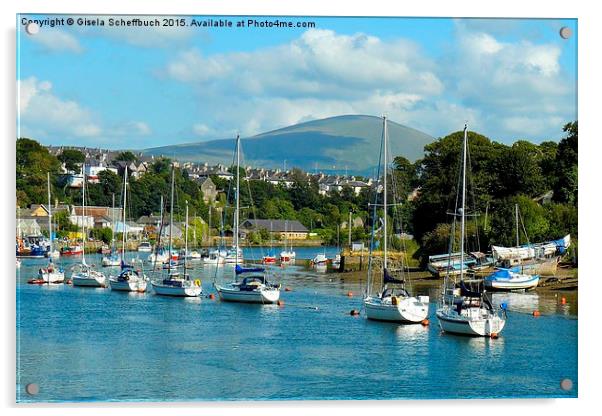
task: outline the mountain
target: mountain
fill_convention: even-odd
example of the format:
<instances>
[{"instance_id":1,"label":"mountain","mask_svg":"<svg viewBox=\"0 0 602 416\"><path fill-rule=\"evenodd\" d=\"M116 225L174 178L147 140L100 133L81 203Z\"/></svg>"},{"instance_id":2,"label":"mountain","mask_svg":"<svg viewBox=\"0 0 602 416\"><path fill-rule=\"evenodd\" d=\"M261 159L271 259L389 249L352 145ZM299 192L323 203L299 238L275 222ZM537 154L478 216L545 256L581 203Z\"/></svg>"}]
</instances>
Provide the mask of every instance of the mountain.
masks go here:
<instances>
[{"instance_id":1,"label":"mountain","mask_svg":"<svg viewBox=\"0 0 602 416\"><path fill-rule=\"evenodd\" d=\"M310 172L316 168L323 171L343 171L347 169L349 173L368 174L378 163L378 155L382 132L382 118L363 115L344 115L302 123L241 139L242 152L244 164L269 168L282 167L286 163L286 168L297 167ZM143 150L143 154L170 157L183 161L206 162L210 164L221 163L228 165L232 163L235 144L234 138L151 148ZM389 121L388 125L390 150L392 155L402 155L412 161L422 157L424 146L435 139L420 131Z\"/></svg>"}]
</instances>

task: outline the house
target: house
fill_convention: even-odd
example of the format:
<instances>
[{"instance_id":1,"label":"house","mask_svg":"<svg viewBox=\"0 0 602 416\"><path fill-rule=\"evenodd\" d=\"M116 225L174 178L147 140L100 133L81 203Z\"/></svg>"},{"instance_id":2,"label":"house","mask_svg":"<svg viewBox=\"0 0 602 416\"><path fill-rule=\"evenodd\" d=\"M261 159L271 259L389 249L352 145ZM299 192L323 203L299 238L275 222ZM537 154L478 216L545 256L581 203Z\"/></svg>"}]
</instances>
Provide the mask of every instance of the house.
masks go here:
<instances>
[{"instance_id":1,"label":"house","mask_svg":"<svg viewBox=\"0 0 602 416\"><path fill-rule=\"evenodd\" d=\"M17 220L18 237L31 236L37 236L41 235L41 229L36 219L21 219L23 218Z\"/></svg>"},{"instance_id":2,"label":"house","mask_svg":"<svg viewBox=\"0 0 602 416\"><path fill-rule=\"evenodd\" d=\"M128 235L137 237L141 235L143 231L143 227L133 222L126 222L124 225L123 221L117 221L115 224L115 233L122 233L125 231Z\"/></svg>"},{"instance_id":3,"label":"house","mask_svg":"<svg viewBox=\"0 0 602 416\"><path fill-rule=\"evenodd\" d=\"M92 217L91 226L102 227L112 227L112 222L121 219L123 211L122 208L117 208L98 206L86 206L85 209L85 213L87 217ZM72 216L81 216L84 211L81 206L74 206Z\"/></svg>"},{"instance_id":4,"label":"house","mask_svg":"<svg viewBox=\"0 0 602 416\"><path fill-rule=\"evenodd\" d=\"M203 193L203 199L205 203L211 203L215 202L217 195L217 191L216 186L213 182L210 177L206 177L202 182L200 186L201 190Z\"/></svg>"},{"instance_id":5,"label":"house","mask_svg":"<svg viewBox=\"0 0 602 416\"><path fill-rule=\"evenodd\" d=\"M30 211L28 215L34 217L47 217L49 213L48 209L47 204L32 204L30 207ZM64 211L71 214L71 207L67 204L56 204L50 207L54 216L55 213Z\"/></svg>"},{"instance_id":6,"label":"house","mask_svg":"<svg viewBox=\"0 0 602 416\"><path fill-rule=\"evenodd\" d=\"M306 227L297 220L262 219L248 219L240 224L241 234L245 234L251 232L256 232L262 229L264 229L270 232L272 236L279 235L280 239L296 240L305 239L308 237L309 231Z\"/></svg>"},{"instance_id":7,"label":"house","mask_svg":"<svg viewBox=\"0 0 602 416\"><path fill-rule=\"evenodd\" d=\"M175 239L179 239L183 238L184 234L181 228L174 224L171 227L172 238ZM166 238L169 238L170 232L170 226L168 225L162 228L161 237L162 239Z\"/></svg>"},{"instance_id":8,"label":"house","mask_svg":"<svg viewBox=\"0 0 602 416\"><path fill-rule=\"evenodd\" d=\"M115 167L109 167L103 162L98 162L95 164L85 165L85 173L87 177L87 181L90 183L99 183L99 174L104 171L109 171L117 175L118 171Z\"/></svg>"}]
</instances>

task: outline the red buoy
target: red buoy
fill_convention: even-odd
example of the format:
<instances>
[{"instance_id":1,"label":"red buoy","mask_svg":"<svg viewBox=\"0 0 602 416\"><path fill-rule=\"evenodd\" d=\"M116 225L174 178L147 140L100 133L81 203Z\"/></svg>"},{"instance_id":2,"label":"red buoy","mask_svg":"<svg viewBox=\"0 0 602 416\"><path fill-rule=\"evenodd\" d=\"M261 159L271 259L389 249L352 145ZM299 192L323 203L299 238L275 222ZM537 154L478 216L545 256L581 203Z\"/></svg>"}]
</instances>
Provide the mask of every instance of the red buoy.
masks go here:
<instances>
[{"instance_id":1,"label":"red buoy","mask_svg":"<svg viewBox=\"0 0 602 416\"><path fill-rule=\"evenodd\" d=\"M360 315L360 312L358 310L354 309L350 311L350 315L352 316L356 316Z\"/></svg>"},{"instance_id":2,"label":"red buoy","mask_svg":"<svg viewBox=\"0 0 602 416\"><path fill-rule=\"evenodd\" d=\"M566 299L567 298L563 297L561 299L561 304L564 305L566 304Z\"/></svg>"},{"instance_id":3,"label":"red buoy","mask_svg":"<svg viewBox=\"0 0 602 416\"><path fill-rule=\"evenodd\" d=\"M429 321L428 319L425 319L421 321L421 324L424 326L428 326L430 322Z\"/></svg>"},{"instance_id":4,"label":"red buoy","mask_svg":"<svg viewBox=\"0 0 602 416\"><path fill-rule=\"evenodd\" d=\"M215 295L214 294L210 294L209 297L209 299L214 300L215 299Z\"/></svg>"},{"instance_id":5,"label":"red buoy","mask_svg":"<svg viewBox=\"0 0 602 416\"><path fill-rule=\"evenodd\" d=\"M280 300L279 301L278 299L277 304L279 307L283 307L284 305L284 301Z\"/></svg>"},{"instance_id":6,"label":"red buoy","mask_svg":"<svg viewBox=\"0 0 602 416\"><path fill-rule=\"evenodd\" d=\"M498 334L494 332L495 333L491 333L490 335L491 339L496 339L498 338Z\"/></svg>"},{"instance_id":7,"label":"red buoy","mask_svg":"<svg viewBox=\"0 0 602 416\"><path fill-rule=\"evenodd\" d=\"M533 315L534 317L538 317L540 316L540 312L538 310L534 310L536 311L533 311Z\"/></svg>"},{"instance_id":8,"label":"red buoy","mask_svg":"<svg viewBox=\"0 0 602 416\"><path fill-rule=\"evenodd\" d=\"M348 297L352 297L353 295L353 294L350 290L347 294Z\"/></svg>"},{"instance_id":9,"label":"red buoy","mask_svg":"<svg viewBox=\"0 0 602 416\"><path fill-rule=\"evenodd\" d=\"M292 291L293 290L289 287L285 287L285 291L288 292Z\"/></svg>"}]
</instances>

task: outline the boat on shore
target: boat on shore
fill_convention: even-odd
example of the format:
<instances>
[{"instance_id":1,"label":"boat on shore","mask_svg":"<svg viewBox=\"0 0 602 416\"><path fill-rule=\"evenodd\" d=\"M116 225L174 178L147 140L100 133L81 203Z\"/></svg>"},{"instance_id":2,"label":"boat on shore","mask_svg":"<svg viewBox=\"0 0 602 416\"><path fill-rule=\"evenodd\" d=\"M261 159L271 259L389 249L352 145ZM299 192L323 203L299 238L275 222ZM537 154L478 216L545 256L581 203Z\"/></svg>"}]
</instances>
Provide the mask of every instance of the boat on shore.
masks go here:
<instances>
[{"instance_id":1,"label":"boat on shore","mask_svg":"<svg viewBox=\"0 0 602 416\"><path fill-rule=\"evenodd\" d=\"M485 288L494 291L524 291L531 290L537 287L540 279L540 275L535 275L519 273L517 271L509 269L498 268L492 273L484 277L483 281Z\"/></svg>"},{"instance_id":2,"label":"boat on shore","mask_svg":"<svg viewBox=\"0 0 602 416\"><path fill-rule=\"evenodd\" d=\"M449 274L450 275L458 275L462 272L470 270L475 271L481 271L493 267L494 263L494 259L481 252L474 252L464 253L463 257L460 252L456 252L449 254L442 254L429 256L427 265L427 269L435 278L442 278Z\"/></svg>"}]
</instances>

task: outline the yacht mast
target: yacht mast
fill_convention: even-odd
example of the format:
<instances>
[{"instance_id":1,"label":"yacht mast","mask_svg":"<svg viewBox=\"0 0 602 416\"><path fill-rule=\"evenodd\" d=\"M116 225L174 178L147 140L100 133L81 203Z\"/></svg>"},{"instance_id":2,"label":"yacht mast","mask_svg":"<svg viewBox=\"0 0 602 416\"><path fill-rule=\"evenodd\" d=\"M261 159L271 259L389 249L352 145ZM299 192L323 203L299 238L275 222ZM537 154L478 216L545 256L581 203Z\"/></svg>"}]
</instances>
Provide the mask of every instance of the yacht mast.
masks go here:
<instances>
[{"instance_id":1,"label":"yacht mast","mask_svg":"<svg viewBox=\"0 0 602 416\"><path fill-rule=\"evenodd\" d=\"M127 233L126 228L126 217L127 195L127 180L128 170L126 165L124 172L124 178L123 201L122 224L123 225L122 230L122 256L121 263L122 261L122 266L125 265L125 260L126 238Z\"/></svg>"},{"instance_id":2,"label":"yacht mast","mask_svg":"<svg viewBox=\"0 0 602 416\"><path fill-rule=\"evenodd\" d=\"M169 238L169 256L168 269L168 273L171 277L171 269L172 249L172 238L173 216L174 193L174 188L175 178L174 180L175 172L175 166L172 165L172 170L171 191L170 214Z\"/></svg>"},{"instance_id":3,"label":"yacht mast","mask_svg":"<svg viewBox=\"0 0 602 416\"><path fill-rule=\"evenodd\" d=\"M52 215L51 202L50 181L50 174L48 171L47 175L48 195L48 219L49 239L49 243L50 245L49 250L49 254L52 259L53 247L52 226Z\"/></svg>"},{"instance_id":4,"label":"yacht mast","mask_svg":"<svg viewBox=\"0 0 602 416\"><path fill-rule=\"evenodd\" d=\"M186 199L185 204L186 204L185 213L185 243L184 260L184 264L183 268L184 272L184 278L186 278L186 261L188 253L187 254L188 248L188 202Z\"/></svg>"},{"instance_id":5,"label":"yacht mast","mask_svg":"<svg viewBox=\"0 0 602 416\"><path fill-rule=\"evenodd\" d=\"M81 215L82 223L82 264L86 265L85 256L85 248L86 232L85 223L84 225L85 219L85 188L86 184L85 167L85 162L82 166L82 176L83 180L82 185L82 217Z\"/></svg>"},{"instance_id":6,"label":"yacht mast","mask_svg":"<svg viewBox=\"0 0 602 416\"><path fill-rule=\"evenodd\" d=\"M388 137L387 128L387 115L383 116L384 130L384 203L383 207L384 211L384 220L383 224L384 230L384 242L383 246L384 252L384 257L383 268L387 269L387 207L387 166L388 162L387 155L387 141Z\"/></svg>"},{"instance_id":7,"label":"yacht mast","mask_svg":"<svg viewBox=\"0 0 602 416\"><path fill-rule=\"evenodd\" d=\"M516 234L516 247L519 247L520 243L519 242L519 219L518 204L519 203L515 204L515 216Z\"/></svg>"},{"instance_id":8,"label":"yacht mast","mask_svg":"<svg viewBox=\"0 0 602 416\"><path fill-rule=\"evenodd\" d=\"M235 253L236 264L238 264L239 258L238 259L239 239L238 231L239 223L239 197L240 175L240 137L237 133L236 144L236 156L237 160L236 179L236 205L234 223L235 221L234 228L235 245L234 247L236 254Z\"/></svg>"},{"instance_id":9,"label":"yacht mast","mask_svg":"<svg viewBox=\"0 0 602 416\"><path fill-rule=\"evenodd\" d=\"M464 272L464 263L465 249L464 245L465 227L465 210L466 188L466 178L467 156L467 125L465 124L464 131L463 148L463 152L462 187L461 212L461 236L460 247L461 257L460 266L461 270L460 275L460 280L463 280Z\"/></svg>"}]
</instances>

